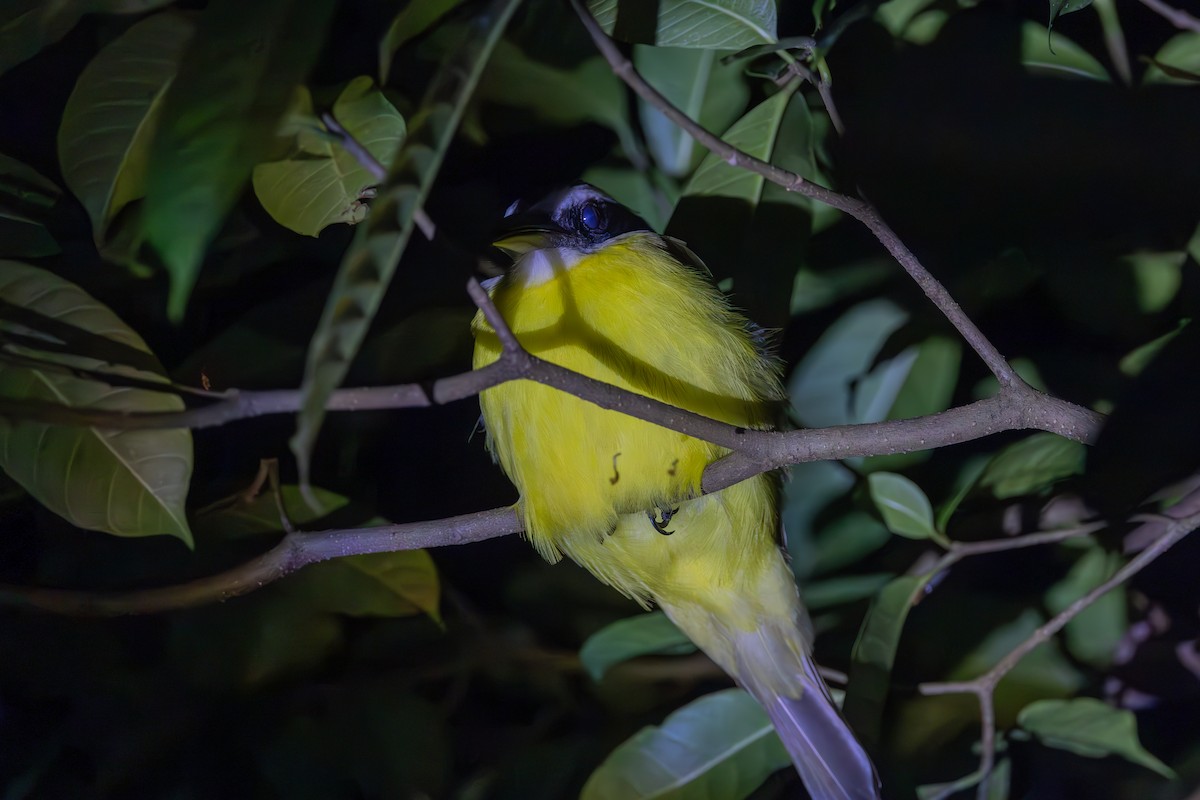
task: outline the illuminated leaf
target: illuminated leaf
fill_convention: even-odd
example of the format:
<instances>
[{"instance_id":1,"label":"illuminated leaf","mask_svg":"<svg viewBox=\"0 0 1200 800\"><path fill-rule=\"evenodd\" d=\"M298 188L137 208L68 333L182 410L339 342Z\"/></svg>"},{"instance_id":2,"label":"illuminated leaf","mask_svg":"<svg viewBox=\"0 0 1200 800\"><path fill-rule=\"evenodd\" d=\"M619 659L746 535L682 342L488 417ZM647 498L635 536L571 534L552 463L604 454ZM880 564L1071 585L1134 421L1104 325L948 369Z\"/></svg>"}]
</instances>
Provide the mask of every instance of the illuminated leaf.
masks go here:
<instances>
[{"instance_id":1,"label":"illuminated leaf","mask_svg":"<svg viewBox=\"0 0 1200 800\"><path fill-rule=\"evenodd\" d=\"M35 498L76 526L124 536L175 535L191 547L192 537L184 509L192 467L192 439L187 429L113 430L20 422L0 424L0 465ZM12 398L53 402L77 407L132 412L183 410L183 402L173 393L110 384L53 368L55 364L109 372L115 377L165 384L162 370L140 337L106 308L76 286L50 273L18 262L0 261L0 329L21 339L6 346L7 352L53 362L45 366L0 361L0 394Z\"/></svg>"},{"instance_id":2,"label":"illuminated leaf","mask_svg":"<svg viewBox=\"0 0 1200 800\"><path fill-rule=\"evenodd\" d=\"M913 539L923 539L936 535L931 504L924 492L914 483L902 475L886 472L875 472L867 477L871 496L889 530L896 534Z\"/></svg>"},{"instance_id":3,"label":"illuminated leaf","mask_svg":"<svg viewBox=\"0 0 1200 800\"><path fill-rule=\"evenodd\" d=\"M589 0L588 8L603 28L616 38L637 43L651 44L663 47L680 47L737 50L776 41L776 9L774 0L662 0L654 4L625 3L620 0Z\"/></svg>"},{"instance_id":4,"label":"illuminated leaf","mask_svg":"<svg viewBox=\"0 0 1200 800\"><path fill-rule=\"evenodd\" d=\"M618 663L644 655L680 655L695 652L697 648L662 612L652 612L614 622L589 637L582 646L579 654L584 667L595 681L601 680L607 671Z\"/></svg>"},{"instance_id":5,"label":"illuminated leaf","mask_svg":"<svg viewBox=\"0 0 1200 800\"><path fill-rule=\"evenodd\" d=\"M109 224L127 204L144 196L146 189L146 171L152 141L161 113L163 98L176 73L184 49L194 30L193 17L168 11L142 20L110 43L84 68L66 105L58 134L58 153L64 180L89 213L97 245L104 242Z\"/></svg>"},{"instance_id":6,"label":"illuminated leaf","mask_svg":"<svg viewBox=\"0 0 1200 800\"><path fill-rule=\"evenodd\" d=\"M298 233L315 237L326 226L339 222L355 224L365 217L368 208L362 201L364 190L379 182L346 148L330 138L311 131L302 131L297 137L297 150L286 159L257 165L253 172L253 185L260 202L276 221ZM361 76L352 80L334 103L333 114L338 123L387 170L406 134L404 120L369 77ZM312 111L308 95L304 92L304 102Z\"/></svg>"},{"instance_id":7,"label":"illuminated leaf","mask_svg":"<svg viewBox=\"0 0 1200 800\"><path fill-rule=\"evenodd\" d=\"M177 75L165 95L147 169L146 208L142 224L148 242L158 251L171 278L168 312L173 320L181 319L206 250L269 145L296 85L302 83L317 56L334 0L264 0L248 3L237 0L214 0L206 8L183 55Z\"/></svg>"},{"instance_id":8,"label":"illuminated leaf","mask_svg":"<svg viewBox=\"0 0 1200 800\"><path fill-rule=\"evenodd\" d=\"M1117 755L1154 771L1167 778L1175 778L1175 771L1142 747L1137 732L1137 720L1132 711L1114 708L1097 699L1084 697L1067 700L1051 699L1034 702L1022 709L1018 717L1018 724L1036 736L1048 746L1066 750L1086 757L1097 758L1109 755Z\"/></svg>"},{"instance_id":9,"label":"illuminated leaf","mask_svg":"<svg viewBox=\"0 0 1200 800\"><path fill-rule=\"evenodd\" d=\"M715 797L745 797L773 772L789 765L790 760L765 713L751 697L740 689L729 689L705 696L674 712L659 726L646 727L615 749L592 774L583 789L579 800L648 800L655 798L678 800L702 800Z\"/></svg>"}]
</instances>

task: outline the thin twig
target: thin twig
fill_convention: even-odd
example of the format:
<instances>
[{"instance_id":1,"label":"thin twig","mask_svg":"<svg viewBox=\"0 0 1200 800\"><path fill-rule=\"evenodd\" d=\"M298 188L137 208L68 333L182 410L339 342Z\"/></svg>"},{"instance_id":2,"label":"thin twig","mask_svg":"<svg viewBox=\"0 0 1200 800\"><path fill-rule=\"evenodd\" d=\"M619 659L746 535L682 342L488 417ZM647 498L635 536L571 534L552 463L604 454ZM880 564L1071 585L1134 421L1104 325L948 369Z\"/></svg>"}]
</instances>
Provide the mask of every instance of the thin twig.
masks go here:
<instances>
[{"instance_id":1,"label":"thin twig","mask_svg":"<svg viewBox=\"0 0 1200 800\"><path fill-rule=\"evenodd\" d=\"M63 375L79 379L103 383L113 387L128 388L167 394L183 395L207 399L219 398L221 393L174 382L160 376L149 378L133 374L134 366L126 372L95 367L89 367L56 361L49 358L0 348L0 362L40 372ZM91 358L81 352L78 357ZM76 354L63 353L68 356ZM120 365L106 365L111 367Z\"/></svg>"},{"instance_id":2,"label":"thin twig","mask_svg":"<svg viewBox=\"0 0 1200 800\"><path fill-rule=\"evenodd\" d=\"M1095 0L1094 6L1100 19L1105 45L1115 70L1123 83L1127 86L1131 86L1133 81L1127 45L1119 18L1115 0Z\"/></svg>"},{"instance_id":3,"label":"thin twig","mask_svg":"<svg viewBox=\"0 0 1200 800\"><path fill-rule=\"evenodd\" d=\"M1074 404L1034 392L1032 396L1009 388L986 400L924 417L869 424L783 432L743 429L612 386L535 357L522 348L481 286L472 278L467 290L501 339L504 357L486 367L428 383L336 390L329 400L328 411L353 411L435 406L463 399L510 380L527 379L565 391L608 410L615 410L733 450L733 455L709 466L702 489L711 493L758 473L791 464L831 459L910 452L965 442L1003 431L1024 429L1050 431L1084 443L1096 440L1104 417ZM168 412L133 412L75 407L47 402L0 398L0 417L21 421L118 429L204 428L253 417L297 411L303 398L297 390L233 391L222 393L222 399L208 406Z\"/></svg>"},{"instance_id":4,"label":"thin twig","mask_svg":"<svg viewBox=\"0 0 1200 800\"><path fill-rule=\"evenodd\" d=\"M932 571L939 572L946 569L966 557L1056 543L1089 535L1105 528L1107 523L1097 521L1075 527L1058 530L1027 534L1008 538L970 542L953 542L946 554L938 562Z\"/></svg>"},{"instance_id":5,"label":"thin twig","mask_svg":"<svg viewBox=\"0 0 1200 800\"><path fill-rule=\"evenodd\" d=\"M1159 0L1140 0L1144 5L1167 20L1173 25L1180 29L1200 32L1200 19L1183 10L1175 8Z\"/></svg>"},{"instance_id":6,"label":"thin twig","mask_svg":"<svg viewBox=\"0 0 1200 800\"><path fill-rule=\"evenodd\" d=\"M793 61L787 65L786 74L795 74L812 85L816 89L824 107L836 132L840 136L844 135L845 131L844 125L833 99L830 85L827 81L800 61Z\"/></svg>"},{"instance_id":7,"label":"thin twig","mask_svg":"<svg viewBox=\"0 0 1200 800\"><path fill-rule=\"evenodd\" d=\"M381 183L386 179L387 169L368 149L343 127L331 112L323 112L320 119L329 132L337 138L341 146L374 178L377 183ZM414 223L428 241L432 241L436 234L436 226L423 208L418 207L414 212Z\"/></svg>"},{"instance_id":8,"label":"thin twig","mask_svg":"<svg viewBox=\"0 0 1200 800\"><path fill-rule=\"evenodd\" d=\"M472 277L467 284L467 291L473 301L481 311L502 345L503 356L508 359L520 358L525 351L516 338L488 294L476 278Z\"/></svg>"},{"instance_id":9,"label":"thin twig","mask_svg":"<svg viewBox=\"0 0 1200 800\"><path fill-rule=\"evenodd\" d=\"M1108 579L1079 598L1032 633L988 671L973 680L956 682L933 682L920 684L918 688L924 695L974 694L980 703L981 723L981 751L980 781L977 791L978 800L985 800L995 757L995 721L993 703L994 691L1001 680L1030 652L1053 637L1071 621L1109 591L1123 584L1159 557L1193 530L1200 526L1200 512L1172 522L1152 544L1120 568Z\"/></svg>"},{"instance_id":10,"label":"thin twig","mask_svg":"<svg viewBox=\"0 0 1200 800\"><path fill-rule=\"evenodd\" d=\"M101 592L65 590L0 584L0 602L74 616L112 616L153 613L193 607L230 599L261 588L308 565L338 557L465 544L520 532L521 524L512 508L501 508L446 519L374 527L288 534L273 548L260 556L224 572L176 585L135 591Z\"/></svg>"},{"instance_id":11,"label":"thin twig","mask_svg":"<svg viewBox=\"0 0 1200 800\"><path fill-rule=\"evenodd\" d=\"M343 127L332 113L324 111L321 115L321 120L329 132L336 136L341 147L345 150L379 183L385 180L387 173L386 167L360 142Z\"/></svg>"},{"instance_id":12,"label":"thin twig","mask_svg":"<svg viewBox=\"0 0 1200 800\"><path fill-rule=\"evenodd\" d=\"M603 30L580 0L570 0L597 48L609 63L612 69L631 89L704 146L732 166L743 168L781 186L846 212L866 226L906 271L985 363L1001 386L1032 392L992 344L943 287L928 271L885 222L877 209L865 201L847 196L815 183L799 175L756 158L730 145L691 119L642 78L632 63Z\"/></svg>"}]
</instances>

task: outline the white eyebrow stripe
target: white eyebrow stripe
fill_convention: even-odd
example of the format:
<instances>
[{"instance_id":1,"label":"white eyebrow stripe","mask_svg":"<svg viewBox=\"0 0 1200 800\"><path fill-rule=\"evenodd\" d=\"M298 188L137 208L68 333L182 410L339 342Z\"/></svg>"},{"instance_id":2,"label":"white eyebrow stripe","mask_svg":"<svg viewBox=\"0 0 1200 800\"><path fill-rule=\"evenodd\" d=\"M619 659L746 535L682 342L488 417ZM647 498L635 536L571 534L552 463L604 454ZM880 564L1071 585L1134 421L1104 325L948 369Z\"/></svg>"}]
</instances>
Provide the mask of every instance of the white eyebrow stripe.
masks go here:
<instances>
[{"instance_id":1,"label":"white eyebrow stripe","mask_svg":"<svg viewBox=\"0 0 1200 800\"><path fill-rule=\"evenodd\" d=\"M569 211L582 205L584 201L589 200L615 204L613 200L590 185L577 185L566 191L556 205L551 218L561 226L569 228L567 216Z\"/></svg>"}]
</instances>

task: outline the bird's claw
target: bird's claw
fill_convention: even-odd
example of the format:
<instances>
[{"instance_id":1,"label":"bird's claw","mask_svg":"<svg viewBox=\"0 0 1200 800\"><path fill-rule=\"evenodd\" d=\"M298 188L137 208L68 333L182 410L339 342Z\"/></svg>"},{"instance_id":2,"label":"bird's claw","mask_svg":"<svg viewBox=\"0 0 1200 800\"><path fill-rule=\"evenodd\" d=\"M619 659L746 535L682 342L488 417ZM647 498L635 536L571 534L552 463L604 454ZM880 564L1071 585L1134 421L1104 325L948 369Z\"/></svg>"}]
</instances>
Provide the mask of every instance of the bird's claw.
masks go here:
<instances>
[{"instance_id":1,"label":"bird's claw","mask_svg":"<svg viewBox=\"0 0 1200 800\"><path fill-rule=\"evenodd\" d=\"M674 515L678 513L679 507L670 510L659 508L652 511L647 511L646 514L655 530L662 535L672 535L675 531L666 529Z\"/></svg>"}]
</instances>

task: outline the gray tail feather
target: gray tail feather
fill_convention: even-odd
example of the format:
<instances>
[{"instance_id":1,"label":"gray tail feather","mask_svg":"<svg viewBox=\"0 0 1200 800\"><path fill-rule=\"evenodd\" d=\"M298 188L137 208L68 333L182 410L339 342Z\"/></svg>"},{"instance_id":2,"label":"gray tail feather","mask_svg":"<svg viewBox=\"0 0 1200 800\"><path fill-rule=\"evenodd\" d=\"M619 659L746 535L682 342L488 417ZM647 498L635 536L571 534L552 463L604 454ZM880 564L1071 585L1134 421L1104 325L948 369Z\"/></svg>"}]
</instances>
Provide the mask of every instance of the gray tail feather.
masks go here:
<instances>
[{"instance_id":1,"label":"gray tail feather","mask_svg":"<svg viewBox=\"0 0 1200 800\"><path fill-rule=\"evenodd\" d=\"M870 758L842 717L817 674L815 664L808 664L809 670L804 680L806 691L798 698L785 697L750 685L745 686L765 709L813 800L877 800L881 797L879 779Z\"/></svg>"}]
</instances>

